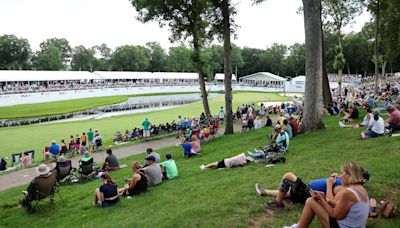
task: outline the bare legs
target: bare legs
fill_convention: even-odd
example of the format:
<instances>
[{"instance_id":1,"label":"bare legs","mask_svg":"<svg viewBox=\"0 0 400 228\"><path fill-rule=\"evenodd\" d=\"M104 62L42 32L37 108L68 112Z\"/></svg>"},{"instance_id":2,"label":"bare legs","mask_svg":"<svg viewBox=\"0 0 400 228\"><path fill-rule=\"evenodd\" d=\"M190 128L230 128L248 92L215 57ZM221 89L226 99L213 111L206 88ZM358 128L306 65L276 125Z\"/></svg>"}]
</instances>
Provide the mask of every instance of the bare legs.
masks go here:
<instances>
[{"instance_id":1,"label":"bare legs","mask_svg":"<svg viewBox=\"0 0 400 228\"><path fill-rule=\"evenodd\" d=\"M288 192L281 192L280 190L276 190L264 189L264 193L267 195L272 196L277 198L275 199L277 204L282 204L284 198L288 198L290 197L290 193ZM297 176L290 172L287 173L282 176L282 180L288 180L292 182L296 182L297 180Z\"/></svg>"},{"instance_id":2,"label":"bare legs","mask_svg":"<svg viewBox=\"0 0 400 228\"><path fill-rule=\"evenodd\" d=\"M217 168L218 166L218 162L214 162L209 164L208 164L204 167L209 168Z\"/></svg>"},{"instance_id":3,"label":"bare legs","mask_svg":"<svg viewBox=\"0 0 400 228\"><path fill-rule=\"evenodd\" d=\"M94 202L103 202L104 200L104 194L101 192L100 191L98 187L95 191L94 198Z\"/></svg>"},{"instance_id":4,"label":"bare legs","mask_svg":"<svg viewBox=\"0 0 400 228\"><path fill-rule=\"evenodd\" d=\"M329 228L329 216L327 212L325 210L315 199L311 197L309 198L308 198L303 209L300 220L298 224L298 228L308 227L309 225L312 221L315 215L316 215L320 222L324 227Z\"/></svg>"}]
</instances>

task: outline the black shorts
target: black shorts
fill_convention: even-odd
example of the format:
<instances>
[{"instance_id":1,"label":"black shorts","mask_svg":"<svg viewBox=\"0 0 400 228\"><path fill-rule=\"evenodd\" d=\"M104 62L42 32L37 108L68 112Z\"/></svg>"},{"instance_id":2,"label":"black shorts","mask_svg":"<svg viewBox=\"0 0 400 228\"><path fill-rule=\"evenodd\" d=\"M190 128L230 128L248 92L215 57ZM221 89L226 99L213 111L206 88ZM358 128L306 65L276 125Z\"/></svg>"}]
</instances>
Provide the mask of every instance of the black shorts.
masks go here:
<instances>
[{"instance_id":1,"label":"black shorts","mask_svg":"<svg viewBox=\"0 0 400 228\"><path fill-rule=\"evenodd\" d=\"M310 194L309 187L299 178L297 178L296 182L293 182L289 180L284 179L282 182L280 189L281 192L288 192L290 189L290 197L292 202L297 203L302 203L304 204L306 200L310 197L311 197L311 192Z\"/></svg>"},{"instance_id":2,"label":"black shorts","mask_svg":"<svg viewBox=\"0 0 400 228\"><path fill-rule=\"evenodd\" d=\"M218 162L217 167L218 168L226 168L224 160L222 160Z\"/></svg>"},{"instance_id":3,"label":"black shorts","mask_svg":"<svg viewBox=\"0 0 400 228\"><path fill-rule=\"evenodd\" d=\"M340 228L339 224L338 224L337 220L331 217L329 217L329 224L330 228Z\"/></svg>"}]
</instances>

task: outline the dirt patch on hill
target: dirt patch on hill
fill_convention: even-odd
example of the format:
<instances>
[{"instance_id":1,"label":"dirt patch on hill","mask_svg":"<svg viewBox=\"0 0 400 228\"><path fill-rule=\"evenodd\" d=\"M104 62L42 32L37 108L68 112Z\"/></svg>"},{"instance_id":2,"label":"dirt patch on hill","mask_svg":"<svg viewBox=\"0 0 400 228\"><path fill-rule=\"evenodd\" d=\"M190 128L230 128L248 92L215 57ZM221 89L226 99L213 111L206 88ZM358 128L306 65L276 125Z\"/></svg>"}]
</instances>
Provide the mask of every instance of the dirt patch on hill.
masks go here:
<instances>
[{"instance_id":1,"label":"dirt patch on hill","mask_svg":"<svg viewBox=\"0 0 400 228\"><path fill-rule=\"evenodd\" d=\"M252 222L251 223L248 227L251 228L257 228L261 227L262 224L267 221L272 221L274 217L275 213L274 211L270 209L266 209L263 213L259 214L257 217L253 218Z\"/></svg>"}]
</instances>

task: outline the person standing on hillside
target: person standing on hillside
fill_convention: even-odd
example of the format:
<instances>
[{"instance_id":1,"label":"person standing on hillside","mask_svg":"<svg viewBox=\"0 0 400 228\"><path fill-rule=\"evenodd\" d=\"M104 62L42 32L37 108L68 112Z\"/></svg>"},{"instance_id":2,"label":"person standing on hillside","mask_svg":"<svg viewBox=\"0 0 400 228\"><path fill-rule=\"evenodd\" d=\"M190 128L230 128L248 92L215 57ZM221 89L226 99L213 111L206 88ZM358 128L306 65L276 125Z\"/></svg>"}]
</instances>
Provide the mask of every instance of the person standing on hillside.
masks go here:
<instances>
[{"instance_id":1,"label":"person standing on hillside","mask_svg":"<svg viewBox=\"0 0 400 228\"><path fill-rule=\"evenodd\" d=\"M89 143L89 151L93 151L94 147L94 141L93 143L94 135L94 134L91 128L90 128L88 132L87 133L87 139Z\"/></svg>"},{"instance_id":2,"label":"person standing on hillside","mask_svg":"<svg viewBox=\"0 0 400 228\"><path fill-rule=\"evenodd\" d=\"M222 106L221 107L221 108L218 114L219 116L220 121L223 123L224 121L225 113Z\"/></svg>"},{"instance_id":3,"label":"person standing on hillside","mask_svg":"<svg viewBox=\"0 0 400 228\"><path fill-rule=\"evenodd\" d=\"M143 136L144 140L147 140L150 136L150 132L149 127L151 123L150 122L147 117L146 119L145 117L145 119L142 124L143 128Z\"/></svg>"}]
</instances>

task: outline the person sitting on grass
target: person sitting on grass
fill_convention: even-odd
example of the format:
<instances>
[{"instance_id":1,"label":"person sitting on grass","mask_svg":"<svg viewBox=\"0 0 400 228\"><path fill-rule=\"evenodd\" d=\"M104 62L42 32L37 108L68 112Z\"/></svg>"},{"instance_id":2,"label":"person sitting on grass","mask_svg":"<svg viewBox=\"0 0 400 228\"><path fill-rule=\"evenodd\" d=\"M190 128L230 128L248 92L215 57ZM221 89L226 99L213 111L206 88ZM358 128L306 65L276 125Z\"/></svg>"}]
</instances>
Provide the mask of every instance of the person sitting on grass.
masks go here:
<instances>
[{"instance_id":1,"label":"person sitting on grass","mask_svg":"<svg viewBox=\"0 0 400 228\"><path fill-rule=\"evenodd\" d=\"M289 125L288 121L286 118L283 122L283 129L288 135L290 140L293 136L293 134L292 130L291 125Z\"/></svg>"},{"instance_id":2,"label":"person sitting on grass","mask_svg":"<svg viewBox=\"0 0 400 228\"><path fill-rule=\"evenodd\" d=\"M287 132L286 131L282 131L281 126L278 124L277 123L274 127L274 133L271 140L272 144L270 149L268 150L271 152L278 152L282 153L287 152L289 144L289 136Z\"/></svg>"},{"instance_id":3,"label":"person sitting on grass","mask_svg":"<svg viewBox=\"0 0 400 228\"><path fill-rule=\"evenodd\" d=\"M341 121L346 122L346 121L350 122L353 121L353 120L358 118L359 114L358 110L354 104L350 104L348 109L345 111L345 115L341 120Z\"/></svg>"},{"instance_id":4,"label":"person sitting on grass","mask_svg":"<svg viewBox=\"0 0 400 228\"><path fill-rule=\"evenodd\" d=\"M324 227L333 227L337 228L342 227L366 227L367 222L370 209L368 198L368 191L362 186L366 181L363 174L363 170L359 165L354 162L349 162L341 165L341 175L343 186L343 190L338 193L333 200L327 199L323 193L318 192L314 192L310 198L308 198L303 209L299 222L289 227L290 228L299 228L308 227L311 223L315 215Z\"/></svg>"},{"instance_id":5,"label":"person sitting on grass","mask_svg":"<svg viewBox=\"0 0 400 228\"><path fill-rule=\"evenodd\" d=\"M165 157L167 160L162 162L160 165L161 165L163 176L164 179L173 179L177 177L178 176L178 172L177 167L175 162L172 158L172 155L169 153L168 152L165 156Z\"/></svg>"},{"instance_id":6,"label":"person sitting on grass","mask_svg":"<svg viewBox=\"0 0 400 228\"><path fill-rule=\"evenodd\" d=\"M293 116L290 116L289 119L289 125L291 126L292 130L292 137L293 137L299 134L299 125Z\"/></svg>"},{"instance_id":7,"label":"person sitting on grass","mask_svg":"<svg viewBox=\"0 0 400 228\"><path fill-rule=\"evenodd\" d=\"M160 165L159 164L155 162L155 157L153 156L147 156L149 157L145 158L146 162L146 166L142 169L145 173L148 181L147 183L149 187L158 185L159 184L162 182L162 178L163 176Z\"/></svg>"},{"instance_id":8,"label":"person sitting on grass","mask_svg":"<svg viewBox=\"0 0 400 228\"><path fill-rule=\"evenodd\" d=\"M193 156L198 155L193 153L192 152L192 145L189 138L187 137L184 142L182 146L183 147L184 155L185 158L189 158Z\"/></svg>"},{"instance_id":9,"label":"person sitting on grass","mask_svg":"<svg viewBox=\"0 0 400 228\"><path fill-rule=\"evenodd\" d=\"M362 123L358 124L349 125L345 125L344 122L340 121L339 122L339 126L342 128L353 128L368 127L370 122L373 118L372 111L370 108L368 108L366 109L367 113L364 118Z\"/></svg>"},{"instance_id":10,"label":"person sitting on grass","mask_svg":"<svg viewBox=\"0 0 400 228\"><path fill-rule=\"evenodd\" d=\"M147 148L146 152L147 154L147 156L154 156L155 160L155 163L158 163L156 164L160 163L160 155L151 148Z\"/></svg>"},{"instance_id":11,"label":"person sitting on grass","mask_svg":"<svg viewBox=\"0 0 400 228\"><path fill-rule=\"evenodd\" d=\"M125 178L123 178L126 183L126 185L122 188L118 189L118 191L119 195L123 195L130 196L137 195L143 192L147 191L148 186L147 182L147 178L145 175L143 170L141 170L141 166L139 162L137 161L133 161L131 165L131 168L134 173L133 177L131 179Z\"/></svg>"},{"instance_id":12,"label":"person sitting on grass","mask_svg":"<svg viewBox=\"0 0 400 228\"><path fill-rule=\"evenodd\" d=\"M400 130L400 111L393 106L392 105L388 105L386 109L387 110L389 114L389 118L385 121L386 127L387 128L391 131L389 132L394 132L398 130Z\"/></svg>"},{"instance_id":13,"label":"person sitting on grass","mask_svg":"<svg viewBox=\"0 0 400 228\"><path fill-rule=\"evenodd\" d=\"M200 141L197 137L197 136L194 135L192 138L191 142L192 146L191 151L192 154L199 154L201 152L201 148Z\"/></svg>"},{"instance_id":14,"label":"person sitting on grass","mask_svg":"<svg viewBox=\"0 0 400 228\"><path fill-rule=\"evenodd\" d=\"M363 139L373 137L383 136L384 134L384 122L383 118L379 116L379 110L375 110L373 114L373 118L370 121L367 130L361 133L361 139Z\"/></svg>"},{"instance_id":15,"label":"person sitting on grass","mask_svg":"<svg viewBox=\"0 0 400 228\"><path fill-rule=\"evenodd\" d=\"M107 156L104 163L102 167L103 170L111 171L116 170L120 168L119 163L115 155L112 154L112 150L110 148L106 150Z\"/></svg>"},{"instance_id":16,"label":"person sitting on grass","mask_svg":"<svg viewBox=\"0 0 400 228\"><path fill-rule=\"evenodd\" d=\"M207 164L207 165L202 164L200 167L201 170L205 170L207 168L211 169L214 168L220 168L218 169L229 168L240 167L245 165L249 163L250 162L254 161L254 159L250 157L246 157L244 153L242 153L238 155L233 157L223 159L223 160Z\"/></svg>"},{"instance_id":17,"label":"person sitting on grass","mask_svg":"<svg viewBox=\"0 0 400 228\"><path fill-rule=\"evenodd\" d=\"M6 163L7 157L3 157L1 158L0 167L0 171L4 171L7 170L7 161Z\"/></svg>"},{"instance_id":18,"label":"person sitting on grass","mask_svg":"<svg viewBox=\"0 0 400 228\"><path fill-rule=\"evenodd\" d=\"M256 117L256 119L254 121L254 128L257 129L261 129L262 127L262 122L260 118L261 117Z\"/></svg>"},{"instance_id":19,"label":"person sitting on grass","mask_svg":"<svg viewBox=\"0 0 400 228\"><path fill-rule=\"evenodd\" d=\"M265 126L267 127L272 126L272 120L269 115L267 115L266 124Z\"/></svg>"},{"instance_id":20,"label":"person sitting on grass","mask_svg":"<svg viewBox=\"0 0 400 228\"><path fill-rule=\"evenodd\" d=\"M109 207L119 203L120 201L119 197L117 184L112 180L111 176L107 173L102 173L101 176L103 183L100 187L95 190L93 206Z\"/></svg>"},{"instance_id":21,"label":"person sitting on grass","mask_svg":"<svg viewBox=\"0 0 400 228\"><path fill-rule=\"evenodd\" d=\"M309 184L305 184L301 179L294 174L290 172L283 175L281 184L278 190L271 190L264 187L258 183L255 184L257 194L261 196L272 196L276 198L265 202L264 206L268 208L274 207L279 208L283 208L284 206L283 202L284 198L290 198L293 203L302 203L304 204L307 198L311 197L311 190L323 192L328 197L332 200L334 199L333 196L337 194L342 188L341 186L342 184L341 178L336 178L339 176L335 173L331 174L329 178L322 178L311 181Z\"/></svg>"}]
</instances>

